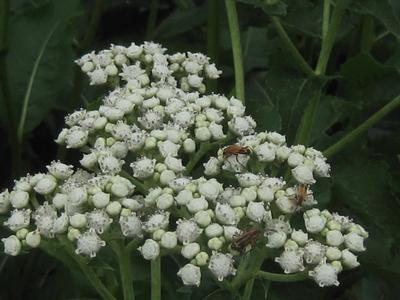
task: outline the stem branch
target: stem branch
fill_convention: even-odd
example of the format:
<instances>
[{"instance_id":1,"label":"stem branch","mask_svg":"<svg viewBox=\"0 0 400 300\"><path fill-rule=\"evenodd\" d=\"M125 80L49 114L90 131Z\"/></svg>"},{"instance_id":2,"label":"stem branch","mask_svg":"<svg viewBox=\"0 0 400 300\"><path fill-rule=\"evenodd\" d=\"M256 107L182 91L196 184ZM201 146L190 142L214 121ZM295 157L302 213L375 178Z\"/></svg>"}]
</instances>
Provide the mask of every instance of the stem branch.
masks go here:
<instances>
[{"instance_id":1,"label":"stem branch","mask_svg":"<svg viewBox=\"0 0 400 300\"><path fill-rule=\"evenodd\" d=\"M305 273L291 274L282 274L272 273L264 271L258 271L255 276L259 278L262 278L272 282L292 282L301 281L309 278L307 276Z\"/></svg>"},{"instance_id":2,"label":"stem branch","mask_svg":"<svg viewBox=\"0 0 400 300\"><path fill-rule=\"evenodd\" d=\"M135 298L133 286L133 282L131 268L131 258L129 249L123 246L118 257L119 261L121 279L124 298L126 300L134 300Z\"/></svg>"},{"instance_id":3,"label":"stem branch","mask_svg":"<svg viewBox=\"0 0 400 300\"><path fill-rule=\"evenodd\" d=\"M315 75L314 71L312 69L309 65L305 60L298 50L294 45L290 38L287 34L278 17L274 16L271 17L272 22L276 29L279 36L284 44L286 48L284 49L286 50L290 53L301 70L303 72L308 76L310 77L314 77Z\"/></svg>"},{"instance_id":4,"label":"stem branch","mask_svg":"<svg viewBox=\"0 0 400 300\"><path fill-rule=\"evenodd\" d=\"M225 3L229 26L231 41L233 55L235 76L235 81L236 97L244 103L245 101L244 73L243 68L242 52L240 36L240 32L236 4L236 0L225 0Z\"/></svg>"},{"instance_id":5,"label":"stem branch","mask_svg":"<svg viewBox=\"0 0 400 300\"><path fill-rule=\"evenodd\" d=\"M207 54L216 65L218 62L218 52L219 34L219 30L220 8L219 1L212 0L208 0L208 8L207 41ZM209 80L207 86L209 91L217 91L217 86L218 80Z\"/></svg>"},{"instance_id":6,"label":"stem branch","mask_svg":"<svg viewBox=\"0 0 400 300\"><path fill-rule=\"evenodd\" d=\"M151 39L153 36L155 29L157 20L158 8L159 4L159 0L151 0L150 4L149 13L147 24L146 37L147 39Z\"/></svg>"},{"instance_id":7,"label":"stem branch","mask_svg":"<svg viewBox=\"0 0 400 300\"><path fill-rule=\"evenodd\" d=\"M160 300L161 298L161 257L160 254L157 258L151 261L151 300Z\"/></svg>"},{"instance_id":8,"label":"stem branch","mask_svg":"<svg viewBox=\"0 0 400 300\"><path fill-rule=\"evenodd\" d=\"M399 95L375 113L368 119L360 125L357 128L350 132L341 139L331 146L324 151L324 155L327 157L330 157L340 151L348 145L356 140L363 134L371 127L380 121L382 118L395 109L400 106L400 95Z\"/></svg>"}]
</instances>

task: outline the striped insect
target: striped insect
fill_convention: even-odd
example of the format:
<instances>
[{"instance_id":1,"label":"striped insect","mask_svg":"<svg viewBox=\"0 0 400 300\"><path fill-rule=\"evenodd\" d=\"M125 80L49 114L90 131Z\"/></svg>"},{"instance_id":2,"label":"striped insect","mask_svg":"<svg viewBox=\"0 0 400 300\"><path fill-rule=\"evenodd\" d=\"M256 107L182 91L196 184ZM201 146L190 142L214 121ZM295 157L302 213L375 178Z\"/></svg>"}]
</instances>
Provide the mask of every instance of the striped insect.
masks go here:
<instances>
[{"instance_id":1,"label":"striped insect","mask_svg":"<svg viewBox=\"0 0 400 300\"><path fill-rule=\"evenodd\" d=\"M259 229L253 228L241 232L233 236L232 244L231 245L232 249L242 252L244 252L249 249L249 246L251 248L255 246L261 234L261 230Z\"/></svg>"},{"instance_id":2,"label":"striped insect","mask_svg":"<svg viewBox=\"0 0 400 300\"><path fill-rule=\"evenodd\" d=\"M237 144L233 144L228 146L223 149L223 155L225 159L228 158L233 155L244 154L250 154L252 153L252 149L250 147L246 146L241 146Z\"/></svg>"}]
</instances>

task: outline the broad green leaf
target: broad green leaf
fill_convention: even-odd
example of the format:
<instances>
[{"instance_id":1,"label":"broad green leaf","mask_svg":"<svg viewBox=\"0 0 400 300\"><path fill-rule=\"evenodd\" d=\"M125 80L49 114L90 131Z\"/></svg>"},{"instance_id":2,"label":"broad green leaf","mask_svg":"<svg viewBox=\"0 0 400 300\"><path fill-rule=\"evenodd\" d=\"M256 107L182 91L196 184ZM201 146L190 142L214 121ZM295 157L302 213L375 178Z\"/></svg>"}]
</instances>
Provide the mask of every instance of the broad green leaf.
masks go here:
<instances>
[{"instance_id":1,"label":"broad green leaf","mask_svg":"<svg viewBox=\"0 0 400 300\"><path fill-rule=\"evenodd\" d=\"M358 0L354 3L361 13L371 14L383 23L389 31L390 31L398 38L400 38L400 19L399 10L393 9L397 6L398 9L398 4L394 4L398 1L394 0L378 0L380 1L372 0Z\"/></svg>"},{"instance_id":2,"label":"broad green leaf","mask_svg":"<svg viewBox=\"0 0 400 300\"><path fill-rule=\"evenodd\" d=\"M9 53L7 57L8 68L12 97L17 118L21 115L25 95L27 95L26 121L24 128L24 132L31 130L40 123L47 113L64 94L65 90L71 88L68 84L71 78L72 64L74 57L74 52L72 48L72 29L69 22L73 16L80 12L80 4L78 0L70 1L53 1L36 9L24 10L20 13L15 14L10 20L9 33Z\"/></svg>"}]
</instances>

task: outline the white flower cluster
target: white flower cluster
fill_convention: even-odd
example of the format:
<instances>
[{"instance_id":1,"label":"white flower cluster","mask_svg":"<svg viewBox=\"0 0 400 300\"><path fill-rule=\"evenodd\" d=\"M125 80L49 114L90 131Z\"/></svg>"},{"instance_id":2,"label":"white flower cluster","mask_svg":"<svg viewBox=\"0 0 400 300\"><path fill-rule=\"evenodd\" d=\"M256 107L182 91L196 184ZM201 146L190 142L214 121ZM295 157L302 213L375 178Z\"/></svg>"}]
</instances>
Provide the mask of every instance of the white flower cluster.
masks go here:
<instances>
[{"instance_id":1,"label":"white flower cluster","mask_svg":"<svg viewBox=\"0 0 400 300\"><path fill-rule=\"evenodd\" d=\"M25 247L38 247L42 238L50 239L63 234L76 243L76 253L94 258L111 236L106 233L119 231L127 240L144 239L139 249L144 259L152 260L172 249L179 250L188 263L177 272L185 285L200 285L202 269L208 268L219 281L236 274L236 258L253 246L269 249L285 249L276 260L286 273L309 271L309 275L321 286L337 284L337 274L344 268L352 268L358 265L356 253L364 250L363 241L368 235L362 227L353 223L347 218L312 208L304 212L305 231L292 229L289 223L290 216L317 203L313 196L312 187L318 177L329 177L330 166L320 151L300 145L288 146L284 136L275 132L256 132L256 122L245 114L245 106L237 99L215 94L206 94L205 79L218 79L220 73L204 54L194 53L167 55L161 45L146 41L143 45L113 46L108 50L87 54L77 61L90 80L91 84L112 83L117 86L105 96L98 110L79 110L65 117L66 128L61 131L56 142L70 148L79 148L82 152L81 167L74 171L73 167L59 162L51 162L46 174L29 175L15 182L13 189L0 194L0 213L10 213L5 224L15 234L3 239L5 253L17 256ZM243 245L238 240L251 227L264 233L259 239Z\"/></svg>"}]
</instances>

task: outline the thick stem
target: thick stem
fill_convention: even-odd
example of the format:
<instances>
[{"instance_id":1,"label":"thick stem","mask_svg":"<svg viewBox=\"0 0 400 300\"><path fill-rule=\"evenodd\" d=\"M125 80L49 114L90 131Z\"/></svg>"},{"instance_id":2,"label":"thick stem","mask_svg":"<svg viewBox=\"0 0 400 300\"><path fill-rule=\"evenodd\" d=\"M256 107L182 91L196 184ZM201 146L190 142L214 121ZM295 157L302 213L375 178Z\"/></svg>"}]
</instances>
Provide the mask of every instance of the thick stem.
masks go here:
<instances>
[{"instance_id":1,"label":"thick stem","mask_svg":"<svg viewBox=\"0 0 400 300\"><path fill-rule=\"evenodd\" d=\"M83 274L84 274L100 296L105 300L116 300L116 298L109 292L100 279L90 266L87 265L83 258L74 253L74 249L71 243L67 238L62 236L58 236L58 239L64 247L68 254L77 264L81 270Z\"/></svg>"},{"instance_id":2,"label":"thick stem","mask_svg":"<svg viewBox=\"0 0 400 300\"><path fill-rule=\"evenodd\" d=\"M151 300L160 300L161 298L161 257L160 254L157 258L151 261Z\"/></svg>"},{"instance_id":3,"label":"thick stem","mask_svg":"<svg viewBox=\"0 0 400 300\"><path fill-rule=\"evenodd\" d=\"M219 1L212 0L208 0L208 9L207 42L207 53L213 62L217 64L218 62L218 48L219 38L219 22L220 8ZM207 86L209 91L217 91L217 80L209 80Z\"/></svg>"},{"instance_id":4,"label":"thick stem","mask_svg":"<svg viewBox=\"0 0 400 300\"><path fill-rule=\"evenodd\" d=\"M331 146L324 151L324 155L327 157L330 157L343 149L348 145L356 140L362 135L371 127L380 121L384 117L389 113L400 106L400 96L398 96L392 100L378 111L372 115L372 116L354 130L350 132L341 139Z\"/></svg>"},{"instance_id":5,"label":"thick stem","mask_svg":"<svg viewBox=\"0 0 400 300\"><path fill-rule=\"evenodd\" d=\"M229 26L231 41L233 55L235 75L235 83L236 97L244 103L245 101L244 73L243 68L242 52L240 36L240 32L236 4L236 0L225 0L225 3Z\"/></svg>"},{"instance_id":6,"label":"thick stem","mask_svg":"<svg viewBox=\"0 0 400 300\"><path fill-rule=\"evenodd\" d=\"M348 1L346 0L338 0L335 8L332 15L325 38L322 43L321 50L315 71L317 75L325 74L326 69L327 65L335 40L337 32L341 23L342 18Z\"/></svg>"},{"instance_id":7,"label":"thick stem","mask_svg":"<svg viewBox=\"0 0 400 300\"><path fill-rule=\"evenodd\" d=\"M249 280L254 277L254 275L260 268L266 256L265 249L261 249L255 248L244 257L242 259L239 265L236 276L234 278L231 285L233 290L237 290L245 283Z\"/></svg>"},{"instance_id":8,"label":"thick stem","mask_svg":"<svg viewBox=\"0 0 400 300\"><path fill-rule=\"evenodd\" d=\"M328 30L330 17L330 0L324 0L323 12L322 29L322 41L324 42L326 38Z\"/></svg>"},{"instance_id":9,"label":"thick stem","mask_svg":"<svg viewBox=\"0 0 400 300\"><path fill-rule=\"evenodd\" d=\"M189 174L190 174L193 169L202 158L203 156L209 152L212 148L212 144L208 143L202 143L199 149L190 160L186 166L186 173Z\"/></svg>"},{"instance_id":10,"label":"thick stem","mask_svg":"<svg viewBox=\"0 0 400 300\"><path fill-rule=\"evenodd\" d=\"M134 300L135 298L133 286L133 282L131 264L131 257L129 249L123 247L120 252L120 254L118 258L119 260L120 272L123 292L124 298L126 300Z\"/></svg>"},{"instance_id":11,"label":"thick stem","mask_svg":"<svg viewBox=\"0 0 400 300\"><path fill-rule=\"evenodd\" d=\"M311 131L314 124L315 114L318 108L319 102L321 98L321 88L319 88L315 95L311 99L307 107L302 116L299 129L298 130L296 136L295 143L300 144L304 144L305 146L308 142L310 138Z\"/></svg>"},{"instance_id":12,"label":"thick stem","mask_svg":"<svg viewBox=\"0 0 400 300\"><path fill-rule=\"evenodd\" d=\"M258 271L255 276L259 278L262 278L272 282L293 282L300 281L308 279L308 277L305 273L291 274L280 274L272 273L264 271Z\"/></svg>"},{"instance_id":13,"label":"thick stem","mask_svg":"<svg viewBox=\"0 0 400 300\"><path fill-rule=\"evenodd\" d=\"M154 33L156 25L157 19L158 10L159 4L159 0L151 0L150 5L149 11L149 15L147 23L146 37L147 39L151 39Z\"/></svg>"},{"instance_id":14,"label":"thick stem","mask_svg":"<svg viewBox=\"0 0 400 300\"><path fill-rule=\"evenodd\" d=\"M244 291L242 298L242 300L251 300L251 297L254 284L255 279L253 278L246 283Z\"/></svg>"},{"instance_id":15,"label":"thick stem","mask_svg":"<svg viewBox=\"0 0 400 300\"><path fill-rule=\"evenodd\" d=\"M313 77L315 76L314 72L294 45L293 43L287 34L278 17L274 16L271 17L272 22L275 27L278 34L285 46L285 50L289 52L295 61L298 65L301 71L305 73L305 75L310 76L308 77Z\"/></svg>"}]
</instances>

